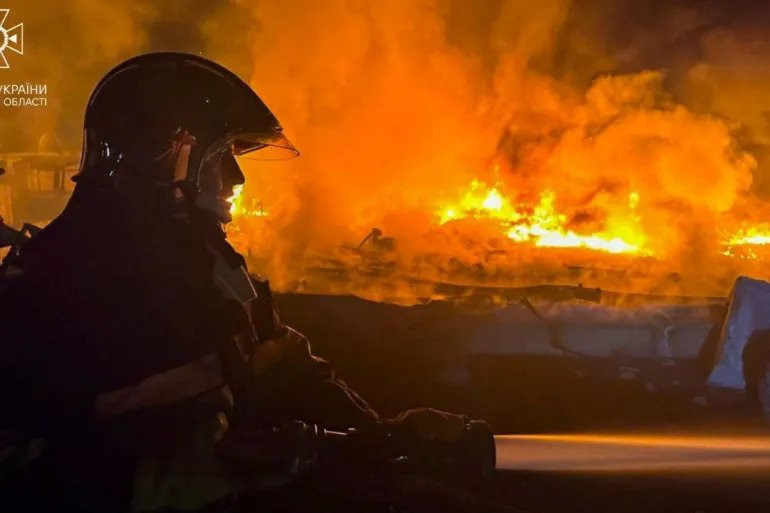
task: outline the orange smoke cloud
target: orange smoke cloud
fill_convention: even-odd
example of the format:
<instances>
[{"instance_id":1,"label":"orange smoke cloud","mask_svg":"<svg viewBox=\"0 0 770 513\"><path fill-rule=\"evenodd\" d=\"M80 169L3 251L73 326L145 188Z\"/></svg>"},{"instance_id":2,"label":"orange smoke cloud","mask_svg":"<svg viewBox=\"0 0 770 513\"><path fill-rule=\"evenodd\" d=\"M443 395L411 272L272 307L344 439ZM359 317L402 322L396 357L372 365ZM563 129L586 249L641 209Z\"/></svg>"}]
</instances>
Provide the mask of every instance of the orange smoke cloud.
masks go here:
<instances>
[{"instance_id":1,"label":"orange smoke cloud","mask_svg":"<svg viewBox=\"0 0 770 513\"><path fill-rule=\"evenodd\" d=\"M654 268L654 275L628 283L598 283L615 289L658 290L660 276L678 273L676 293L714 293L734 268L715 276L714 266L721 263L724 231L738 228L729 214L750 189L757 161L736 139L733 126L723 118L690 109L665 88L665 73L653 70L617 75L601 74L586 87L550 75L541 64L560 47L560 32L570 16L571 1L483 3L476 14L464 2L339 2L295 2L288 6L256 3L252 12L260 26L255 36L253 85L267 100L303 153L301 159L272 166L246 164L249 178L243 196L268 207L269 217L235 223L233 237L282 288L330 286L307 269L339 266L346 268L386 264L390 278L513 284L554 279L552 274L566 263L611 268ZM355 246L374 226L380 228L392 243L365 255ZM580 252L548 251L531 247L550 245L637 254L639 259ZM379 293L363 283L348 283L342 290L378 298ZM464 206L476 183L486 186L475 207ZM551 221L536 220L544 201L549 201Z\"/></svg>"}]
</instances>

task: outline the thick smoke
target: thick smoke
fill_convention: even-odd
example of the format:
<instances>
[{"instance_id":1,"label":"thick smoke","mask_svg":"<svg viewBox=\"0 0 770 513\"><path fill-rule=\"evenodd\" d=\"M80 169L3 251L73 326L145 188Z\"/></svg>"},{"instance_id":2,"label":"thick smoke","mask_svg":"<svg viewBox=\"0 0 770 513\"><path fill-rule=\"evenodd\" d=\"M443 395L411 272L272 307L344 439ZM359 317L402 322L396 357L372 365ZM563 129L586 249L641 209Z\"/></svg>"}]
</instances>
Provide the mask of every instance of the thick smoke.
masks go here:
<instances>
[{"instance_id":1,"label":"thick smoke","mask_svg":"<svg viewBox=\"0 0 770 513\"><path fill-rule=\"evenodd\" d=\"M281 289L334 290L380 298L403 292L384 291L370 277L387 274L397 281L429 280L504 285L530 282L579 280L613 289L718 295L736 272L750 270L745 262L722 258L720 241L746 218L757 224L768 210L763 201L770 193L770 140L765 70L770 51L764 2L703 0L651 2L644 0L395 0L376 2L361 0L231 0L114 1L75 0L44 6L24 1L10 6L27 29L28 55L15 61L6 81L48 83L51 107L41 112L6 112L0 120L1 151L33 148L42 134L53 132L67 149L78 147L83 105L95 81L111 66L130 55L149 50L197 51L232 68L251 83L280 119L303 154L299 159L276 163L243 161L248 177L243 204L264 216L244 216L232 229L232 238ZM564 254L512 243L492 224L477 221L437 224L437 210L463 196L474 179L495 186L515 205L534 206L544 190L554 191L558 210L566 215L569 228L581 233L608 232L645 247L647 258ZM563 273L565 266L610 268L614 279ZM356 245L376 226L386 234L376 252L368 242L363 257ZM335 284L327 278L358 269Z\"/></svg>"},{"instance_id":2,"label":"thick smoke","mask_svg":"<svg viewBox=\"0 0 770 513\"><path fill-rule=\"evenodd\" d=\"M719 108L713 99L688 93L704 85L692 82L709 59L711 40L734 23L712 2L674 2L664 7L646 2L491 1L479 2L425 0L418 2L292 2L290 6L257 2L252 11L260 27L255 43L253 86L266 97L305 154L282 168L283 175L268 180L266 167L251 169L274 189L267 195L247 187L247 194L260 196L272 215L259 226L245 230L253 236L246 244L266 260L266 270L288 288L323 256L335 255L347 265L363 262L358 255L337 250L343 243L353 246L375 225L396 240L396 249L383 260L408 276L450 281L521 282L521 273L536 282L563 266L563 255L537 254L535 267L531 248L514 247L492 228L478 224L437 228L435 210L462 194L474 179L498 185L513 202L534 205L544 190L555 190L558 207L570 217L571 227L584 232L607 230L642 245L663 264L655 273L679 273L673 293L718 293L731 271L714 274L723 235L719 224L746 196L759 170L750 145L740 138L740 128L756 125L749 116ZM656 279L600 285L612 288L644 290L667 288ZM637 263L601 258L597 267L636 267ZM630 194L639 195L638 207L628 209ZM747 140L761 142L750 133Z\"/></svg>"}]
</instances>

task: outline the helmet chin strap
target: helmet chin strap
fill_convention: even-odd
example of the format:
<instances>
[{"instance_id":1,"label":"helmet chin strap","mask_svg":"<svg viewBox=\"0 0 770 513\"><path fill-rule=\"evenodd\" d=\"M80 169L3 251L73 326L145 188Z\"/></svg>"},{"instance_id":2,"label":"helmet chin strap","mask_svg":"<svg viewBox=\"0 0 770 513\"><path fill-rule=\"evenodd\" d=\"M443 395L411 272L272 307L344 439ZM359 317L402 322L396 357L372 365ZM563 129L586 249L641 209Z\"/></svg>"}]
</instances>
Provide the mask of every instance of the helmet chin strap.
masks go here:
<instances>
[{"instance_id":1,"label":"helmet chin strap","mask_svg":"<svg viewBox=\"0 0 770 513\"><path fill-rule=\"evenodd\" d=\"M187 172L189 164L189 159L192 147L192 144L184 144L180 146L174 166L174 182L179 182L185 180L187 176ZM175 191L175 197L181 197L181 191L177 188Z\"/></svg>"},{"instance_id":2,"label":"helmet chin strap","mask_svg":"<svg viewBox=\"0 0 770 513\"><path fill-rule=\"evenodd\" d=\"M181 182L187 179L190 156L192 148L196 143L196 138L185 130L181 130L172 143L172 149L176 154L176 158L174 164L173 183ZM175 200L179 200L183 197L183 193L179 188L175 188L174 193Z\"/></svg>"}]
</instances>

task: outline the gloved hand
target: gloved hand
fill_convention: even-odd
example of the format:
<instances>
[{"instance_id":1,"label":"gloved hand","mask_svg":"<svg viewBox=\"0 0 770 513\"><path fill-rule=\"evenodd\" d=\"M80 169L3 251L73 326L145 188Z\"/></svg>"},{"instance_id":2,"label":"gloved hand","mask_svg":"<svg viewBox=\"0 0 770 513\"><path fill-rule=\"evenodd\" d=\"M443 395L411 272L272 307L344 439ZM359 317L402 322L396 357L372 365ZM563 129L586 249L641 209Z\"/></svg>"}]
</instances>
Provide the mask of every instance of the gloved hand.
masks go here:
<instances>
[{"instance_id":1,"label":"gloved hand","mask_svg":"<svg viewBox=\"0 0 770 513\"><path fill-rule=\"evenodd\" d=\"M262 343L255 346L254 351L250 359L253 372L257 374L274 365L289 360L297 366L304 366L305 362L311 359L312 357L308 340L304 335L293 329L285 326L281 326L280 334Z\"/></svg>"},{"instance_id":2,"label":"gloved hand","mask_svg":"<svg viewBox=\"0 0 770 513\"><path fill-rule=\"evenodd\" d=\"M466 418L463 416L430 408L417 408L403 411L394 419L388 421L394 428L423 439L450 442L457 440L461 434L466 424Z\"/></svg>"}]
</instances>

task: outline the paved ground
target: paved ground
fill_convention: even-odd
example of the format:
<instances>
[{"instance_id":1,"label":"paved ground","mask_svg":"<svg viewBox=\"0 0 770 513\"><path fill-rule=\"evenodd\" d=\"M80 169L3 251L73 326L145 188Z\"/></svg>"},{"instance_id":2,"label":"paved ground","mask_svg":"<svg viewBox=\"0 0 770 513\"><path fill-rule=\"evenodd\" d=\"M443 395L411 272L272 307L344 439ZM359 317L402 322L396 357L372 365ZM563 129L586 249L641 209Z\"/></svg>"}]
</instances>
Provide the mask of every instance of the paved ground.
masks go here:
<instances>
[{"instance_id":1,"label":"paved ground","mask_svg":"<svg viewBox=\"0 0 770 513\"><path fill-rule=\"evenodd\" d=\"M770 437L755 436L625 435L601 435L555 436L503 436L497 438L499 472L494 493L498 501L524 511L541 512L659 512L696 513L760 511L770 511Z\"/></svg>"}]
</instances>

